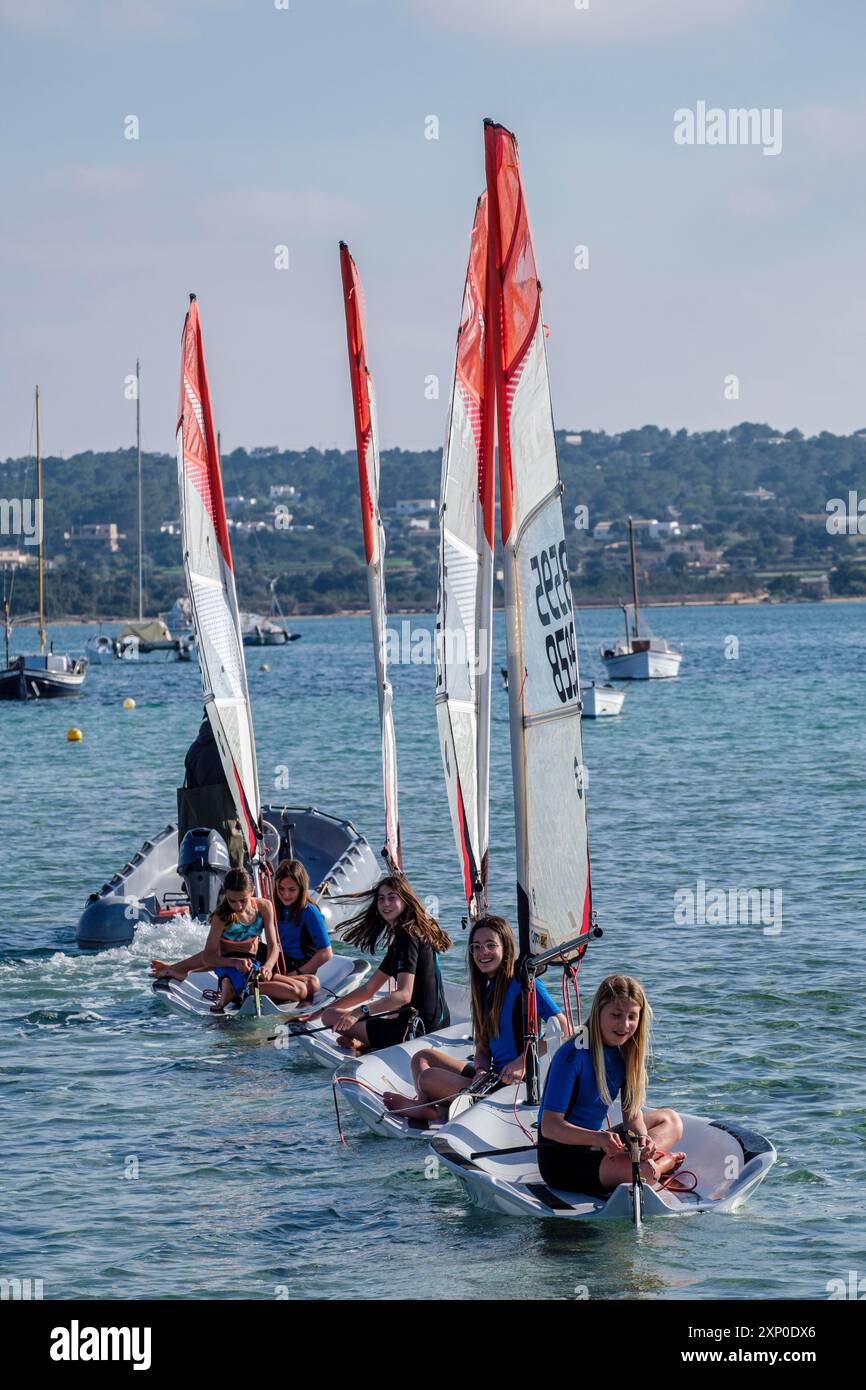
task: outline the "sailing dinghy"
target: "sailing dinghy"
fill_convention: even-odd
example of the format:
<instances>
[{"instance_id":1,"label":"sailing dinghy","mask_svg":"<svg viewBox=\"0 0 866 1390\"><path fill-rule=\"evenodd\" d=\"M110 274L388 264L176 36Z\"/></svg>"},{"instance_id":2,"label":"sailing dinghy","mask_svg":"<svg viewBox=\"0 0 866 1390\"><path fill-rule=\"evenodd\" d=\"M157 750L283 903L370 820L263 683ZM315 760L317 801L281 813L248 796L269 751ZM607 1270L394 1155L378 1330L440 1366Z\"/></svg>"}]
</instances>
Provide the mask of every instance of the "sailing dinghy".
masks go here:
<instances>
[{"instance_id":1,"label":"sailing dinghy","mask_svg":"<svg viewBox=\"0 0 866 1390\"><path fill-rule=\"evenodd\" d=\"M553 963L573 968L597 931L592 910L577 658L538 278L514 135L487 120L485 146L489 216L488 295L496 390L508 663L508 687L517 846L517 911L521 969L526 999L527 1069L524 1084L481 1100L450 1121L430 1140L435 1154L464 1185L475 1204L510 1214L566 1219L677 1216L710 1209L733 1210L763 1178L777 1156L770 1142L737 1126L684 1114L686 1166L697 1177L694 1193L654 1190L639 1181L618 1186L606 1200L549 1188L541 1178L536 1157L540 1078L532 1000L536 976ZM585 1046L585 1030L561 1046Z\"/></svg>"},{"instance_id":2,"label":"sailing dinghy","mask_svg":"<svg viewBox=\"0 0 866 1390\"><path fill-rule=\"evenodd\" d=\"M305 864L319 905L332 934L348 914L345 894L366 891L379 876L378 864L370 846L350 823L311 809L261 805L240 618L198 309L194 295L184 324L177 440L184 560L207 718L211 724L234 811L243 837L244 859L251 867L259 894L269 894L273 867L283 857L297 857ZM230 861L225 841L215 829L191 830L179 847L177 828L170 824L89 900L76 931L79 944L86 947L128 944L138 926L158 924L180 914L206 920L214 905ZM182 981L157 980L153 990L166 1004L186 1013L209 1013L217 977L208 971ZM322 976L322 1002L353 987L370 968L365 961L343 956L330 961ZM256 999L255 1013L294 1013L294 1008ZM234 1012L247 1013L246 1001Z\"/></svg>"},{"instance_id":3,"label":"sailing dinghy","mask_svg":"<svg viewBox=\"0 0 866 1390\"><path fill-rule=\"evenodd\" d=\"M356 441L363 533L379 708L385 818L385 837L383 856L391 871L402 871L402 854L398 810L398 776L392 688L388 678L385 645L387 618L384 572L385 538L379 504L380 468L375 390L368 364L361 281L358 269L345 242L340 242L340 258ZM358 1058L340 1044L339 1037L332 1029L316 1027L300 1037L302 1045L322 1066L346 1069L358 1065ZM443 990L452 1020L446 1031L462 1037L466 1032L470 1012L468 991L463 987L445 984ZM392 1048L365 1055L372 1059L397 1050ZM387 987L373 997L379 1000L388 994ZM352 1099L360 1088L351 1086Z\"/></svg>"},{"instance_id":4,"label":"sailing dinghy","mask_svg":"<svg viewBox=\"0 0 866 1390\"><path fill-rule=\"evenodd\" d=\"M493 448L493 394L486 312L487 211L485 194L476 205L458 334L441 478L439 576L436 634L436 710L443 767L460 873L468 913L475 918L485 908L487 888L494 497ZM360 1061L342 1065L333 1081L339 1098L348 1100L374 1132L391 1137L422 1137L438 1127L387 1111L381 1099L385 1090L411 1096L411 1058L424 1047L442 1047L468 1062L475 1051L469 1024L469 994L445 987L453 1024L428 1036L365 1055Z\"/></svg>"}]
</instances>

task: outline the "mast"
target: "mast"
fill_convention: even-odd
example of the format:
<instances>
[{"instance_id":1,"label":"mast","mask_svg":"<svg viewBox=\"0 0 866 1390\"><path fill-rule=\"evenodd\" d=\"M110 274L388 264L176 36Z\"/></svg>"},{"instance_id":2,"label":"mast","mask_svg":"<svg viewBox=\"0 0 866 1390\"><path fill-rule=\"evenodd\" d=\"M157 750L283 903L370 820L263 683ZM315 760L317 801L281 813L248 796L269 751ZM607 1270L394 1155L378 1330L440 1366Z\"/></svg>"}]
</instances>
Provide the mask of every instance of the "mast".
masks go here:
<instances>
[{"instance_id":1,"label":"mast","mask_svg":"<svg viewBox=\"0 0 866 1390\"><path fill-rule=\"evenodd\" d=\"M477 201L459 326L441 481L439 567L436 637L436 711L446 788L467 908L476 918L486 907L489 827L489 774L492 655L492 595L494 523L494 383L487 310L487 193Z\"/></svg>"},{"instance_id":2,"label":"mast","mask_svg":"<svg viewBox=\"0 0 866 1390\"><path fill-rule=\"evenodd\" d=\"M339 246L356 442L363 533L380 721L385 812L385 838L383 854L391 869L402 870L402 853L398 809L397 751L393 711L393 693L387 670L386 649L386 606L384 576L385 536L379 506L379 484L380 468L375 393L368 365L360 279L357 267L346 243L341 241Z\"/></svg>"},{"instance_id":3,"label":"mast","mask_svg":"<svg viewBox=\"0 0 866 1390\"><path fill-rule=\"evenodd\" d=\"M633 602L633 634L636 639L640 636L639 624L639 617L636 560L634 537L633 520L630 515L628 519L630 556Z\"/></svg>"},{"instance_id":4,"label":"mast","mask_svg":"<svg viewBox=\"0 0 866 1390\"><path fill-rule=\"evenodd\" d=\"M142 468L140 418L140 361L136 359L136 433L137 467L138 519L138 620L143 621L143 516L142 493Z\"/></svg>"},{"instance_id":5,"label":"mast","mask_svg":"<svg viewBox=\"0 0 866 1390\"><path fill-rule=\"evenodd\" d=\"M44 586L43 501L43 487L40 424L40 394L38 384L35 389L36 466L37 472L37 494L39 513L38 567L38 597L39 619L38 633L40 655L44 655L46 636L44 621Z\"/></svg>"}]
</instances>

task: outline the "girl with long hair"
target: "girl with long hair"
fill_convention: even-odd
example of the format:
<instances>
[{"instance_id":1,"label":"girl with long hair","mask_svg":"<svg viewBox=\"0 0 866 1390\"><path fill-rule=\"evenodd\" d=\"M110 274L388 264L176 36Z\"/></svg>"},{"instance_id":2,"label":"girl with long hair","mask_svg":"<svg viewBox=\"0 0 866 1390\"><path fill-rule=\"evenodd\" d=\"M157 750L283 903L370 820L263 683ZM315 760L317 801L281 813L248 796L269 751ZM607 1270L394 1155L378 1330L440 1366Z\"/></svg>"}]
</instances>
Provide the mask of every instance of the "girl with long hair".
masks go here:
<instances>
[{"instance_id":1,"label":"girl with long hair","mask_svg":"<svg viewBox=\"0 0 866 1390\"><path fill-rule=\"evenodd\" d=\"M444 1117L443 1101L470 1087L477 1077L493 1072L502 1086L521 1082L525 1075L525 1044L522 988L515 972L515 950L512 932L504 918L488 913L475 921L469 933L468 947L472 1026L475 1049L473 1060L466 1065L439 1049L424 1049L412 1055L411 1069L417 1097L409 1098L386 1091L382 1102L391 1112L403 1112L418 1120L434 1121ZM543 1021L556 1016L564 1028L566 1020L541 982L536 982L538 1012Z\"/></svg>"},{"instance_id":2,"label":"girl with long hair","mask_svg":"<svg viewBox=\"0 0 866 1390\"><path fill-rule=\"evenodd\" d=\"M426 910L402 873L385 876L370 893L361 896L367 901L343 931L343 940L372 955L384 937L388 949L378 968L364 984L324 1009L308 1016L307 1022L319 1018L339 1035L341 1045L352 1051L377 1050L404 1040L410 1033L425 1032L448 1025L449 1016L442 985L438 954L451 948L451 940ZM368 1004L389 979L395 980L396 988L389 995Z\"/></svg>"},{"instance_id":3,"label":"girl with long hair","mask_svg":"<svg viewBox=\"0 0 866 1390\"><path fill-rule=\"evenodd\" d=\"M615 1186L631 1179L631 1158L622 1136L638 1135L642 1150L641 1173L650 1183L677 1170L686 1155L671 1148L683 1135L682 1118L673 1109L643 1110L647 1085L646 1064L652 1011L641 984L631 976L615 974L604 978L595 993L588 1024L588 1047L580 1037L572 1044L564 1044L553 1058L542 1097L537 1154L541 1176L550 1187L605 1197ZM605 1128L607 1109L619 1095L624 1121L612 1129Z\"/></svg>"},{"instance_id":4,"label":"girl with long hair","mask_svg":"<svg viewBox=\"0 0 866 1390\"><path fill-rule=\"evenodd\" d=\"M278 948L273 906L269 900L255 896L253 879L244 868L232 868L226 873L220 898L209 920L209 932L205 947L193 956L172 964L155 959L151 963L151 972L159 978L183 980L189 972L215 970L219 982L219 997L210 1010L214 1013L222 1013L228 1003L242 999L264 934L268 952L276 959ZM273 973L273 966L264 965L261 970L261 980L268 981Z\"/></svg>"},{"instance_id":5,"label":"girl with long hair","mask_svg":"<svg viewBox=\"0 0 866 1390\"><path fill-rule=\"evenodd\" d=\"M319 908L310 900L308 872L302 862L295 858L279 863L275 876L275 902L278 943L273 946L266 944L260 945L258 956L264 967L262 973L265 983L260 985L260 992L280 1003L300 1004L312 999L322 988L316 972L333 956L325 920Z\"/></svg>"}]
</instances>

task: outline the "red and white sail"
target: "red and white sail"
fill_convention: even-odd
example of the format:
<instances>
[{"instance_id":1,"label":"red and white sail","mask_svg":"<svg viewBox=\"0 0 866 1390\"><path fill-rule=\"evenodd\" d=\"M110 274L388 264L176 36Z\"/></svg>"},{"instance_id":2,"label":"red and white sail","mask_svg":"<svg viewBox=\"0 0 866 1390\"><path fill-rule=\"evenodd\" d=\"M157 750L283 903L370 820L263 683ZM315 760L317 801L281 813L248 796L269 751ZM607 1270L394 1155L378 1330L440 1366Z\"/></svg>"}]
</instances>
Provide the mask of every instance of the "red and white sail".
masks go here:
<instances>
[{"instance_id":1,"label":"red and white sail","mask_svg":"<svg viewBox=\"0 0 866 1390\"><path fill-rule=\"evenodd\" d=\"M494 395L486 289L488 246L487 194L477 200L457 343L446 440L443 453L440 510L439 587L436 638L437 680L436 709L446 786L467 906L477 913L486 902L488 839L494 513Z\"/></svg>"},{"instance_id":2,"label":"red and white sail","mask_svg":"<svg viewBox=\"0 0 866 1390\"><path fill-rule=\"evenodd\" d=\"M398 807L397 758L392 687L388 678L386 639L387 620L384 577L385 537L379 507L379 455L376 407L373 380L368 368L362 290L358 270L346 244L340 242L340 259L345 311L359 478L363 534L380 718L385 817L384 856L393 868L402 868Z\"/></svg>"},{"instance_id":3,"label":"red and white sail","mask_svg":"<svg viewBox=\"0 0 866 1390\"><path fill-rule=\"evenodd\" d=\"M561 948L567 958L581 953L578 939L590 932L591 902L586 806L586 777L582 753L578 667L561 498L537 267L524 198L515 136L489 120L484 125L489 218L488 288L496 385L502 539L505 580L512 762L517 838L518 920L521 952L534 957Z\"/></svg>"},{"instance_id":4,"label":"red and white sail","mask_svg":"<svg viewBox=\"0 0 866 1390\"><path fill-rule=\"evenodd\" d=\"M199 311L193 295L183 328L177 436L177 451L184 561L206 708L248 852L253 859L259 842L260 804L255 748L241 631L218 452L205 363Z\"/></svg>"}]
</instances>

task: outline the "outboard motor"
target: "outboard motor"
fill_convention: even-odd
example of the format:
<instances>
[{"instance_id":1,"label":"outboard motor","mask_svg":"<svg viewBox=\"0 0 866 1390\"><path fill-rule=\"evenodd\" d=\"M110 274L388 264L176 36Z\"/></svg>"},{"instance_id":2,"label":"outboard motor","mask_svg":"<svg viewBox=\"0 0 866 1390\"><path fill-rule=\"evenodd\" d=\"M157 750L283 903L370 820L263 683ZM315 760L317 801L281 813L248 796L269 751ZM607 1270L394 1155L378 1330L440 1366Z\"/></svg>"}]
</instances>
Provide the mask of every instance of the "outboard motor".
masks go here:
<instances>
[{"instance_id":1,"label":"outboard motor","mask_svg":"<svg viewBox=\"0 0 866 1390\"><path fill-rule=\"evenodd\" d=\"M178 859L178 871L183 881L190 899L190 914L192 918L208 918L216 906L226 874L231 866L228 850L224 839L216 830L204 828L193 828L186 833L180 847Z\"/></svg>"}]
</instances>

